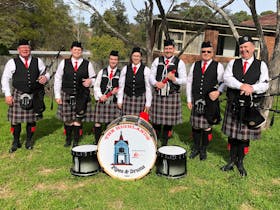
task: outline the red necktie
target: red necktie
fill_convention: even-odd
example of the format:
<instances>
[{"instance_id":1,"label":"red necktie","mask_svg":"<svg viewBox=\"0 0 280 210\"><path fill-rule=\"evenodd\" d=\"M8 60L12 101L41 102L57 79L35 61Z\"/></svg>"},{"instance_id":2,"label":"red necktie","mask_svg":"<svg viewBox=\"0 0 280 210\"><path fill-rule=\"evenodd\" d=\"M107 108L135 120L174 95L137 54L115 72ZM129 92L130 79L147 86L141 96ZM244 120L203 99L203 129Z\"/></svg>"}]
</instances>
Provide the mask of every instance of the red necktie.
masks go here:
<instances>
[{"instance_id":1,"label":"red necktie","mask_svg":"<svg viewBox=\"0 0 280 210\"><path fill-rule=\"evenodd\" d=\"M204 62L203 65L202 69L202 73L203 75L206 69L207 62Z\"/></svg>"},{"instance_id":2,"label":"red necktie","mask_svg":"<svg viewBox=\"0 0 280 210\"><path fill-rule=\"evenodd\" d=\"M113 77L113 70L112 68L109 76L110 81Z\"/></svg>"},{"instance_id":3,"label":"red necktie","mask_svg":"<svg viewBox=\"0 0 280 210\"><path fill-rule=\"evenodd\" d=\"M75 61L75 63L74 70L77 71L78 69L78 61Z\"/></svg>"},{"instance_id":4,"label":"red necktie","mask_svg":"<svg viewBox=\"0 0 280 210\"><path fill-rule=\"evenodd\" d=\"M28 68L28 58L25 58L25 64L24 64L27 70Z\"/></svg>"},{"instance_id":5,"label":"red necktie","mask_svg":"<svg viewBox=\"0 0 280 210\"><path fill-rule=\"evenodd\" d=\"M134 76L136 73L137 67L135 66L134 65L133 70Z\"/></svg>"},{"instance_id":6,"label":"red necktie","mask_svg":"<svg viewBox=\"0 0 280 210\"><path fill-rule=\"evenodd\" d=\"M167 64L169 64L169 60L167 59L166 58L165 65L166 65L166 69L167 69L169 65Z\"/></svg>"},{"instance_id":7,"label":"red necktie","mask_svg":"<svg viewBox=\"0 0 280 210\"><path fill-rule=\"evenodd\" d=\"M247 73L246 72L248 62L246 60L243 65L243 74Z\"/></svg>"}]
</instances>

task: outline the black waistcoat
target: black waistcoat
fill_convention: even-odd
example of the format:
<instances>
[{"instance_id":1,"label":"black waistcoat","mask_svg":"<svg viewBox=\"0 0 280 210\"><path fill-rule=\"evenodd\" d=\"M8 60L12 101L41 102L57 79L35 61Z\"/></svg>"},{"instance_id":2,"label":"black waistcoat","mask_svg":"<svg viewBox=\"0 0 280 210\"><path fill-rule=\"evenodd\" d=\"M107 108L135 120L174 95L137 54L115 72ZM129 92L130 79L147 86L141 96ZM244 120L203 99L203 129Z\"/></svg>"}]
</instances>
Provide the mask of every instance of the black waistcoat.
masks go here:
<instances>
[{"instance_id":1,"label":"black waistcoat","mask_svg":"<svg viewBox=\"0 0 280 210\"><path fill-rule=\"evenodd\" d=\"M192 91L192 95L195 101L199 99L205 99L205 97L209 92L213 91L218 84L217 76L218 74L217 72L218 62L217 62L213 60L212 61L208 66L206 71L202 74L201 61L197 61L194 66L193 74Z\"/></svg>"},{"instance_id":2,"label":"black waistcoat","mask_svg":"<svg viewBox=\"0 0 280 210\"><path fill-rule=\"evenodd\" d=\"M13 81L12 83L13 87L23 92L27 93L31 93L38 89L42 88L44 86L35 81L39 78L40 73L38 65L38 58L31 57L31 61L28 69L26 69L24 64L19 57L15 57L14 60L16 68L16 69L13 75Z\"/></svg>"},{"instance_id":3,"label":"black waistcoat","mask_svg":"<svg viewBox=\"0 0 280 210\"><path fill-rule=\"evenodd\" d=\"M108 70L109 69L105 68L103 70L100 86L102 94L104 94L107 89L111 87L108 86L109 79L109 75ZM114 74L112 80L112 88L118 87L119 86L118 81L119 81L120 73L121 70L119 69L117 69Z\"/></svg>"},{"instance_id":4,"label":"black waistcoat","mask_svg":"<svg viewBox=\"0 0 280 210\"><path fill-rule=\"evenodd\" d=\"M159 61L157 69L156 77L156 81L162 81L162 77L163 71L165 67L164 57L162 56L160 56L159 59ZM169 72L175 69L176 70L175 75L177 78L178 76L178 68L179 58L175 56L174 56L170 63L168 65L171 67L171 65L175 67L175 68L169 68L168 67L167 72ZM180 86L175 84L171 81L169 81L170 87L170 93L175 92L179 92Z\"/></svg>"},{"instance_id":5,"label":"black waistcoat","mask_svg":"<svg viewBox=\"0 0 280 210\"><path fill-rule=\"evenodd\" d=\"M75 73L74 68L72 64L71 59L65 59L64 74L63 72L62 83L62 90L65 92L69 94L76 94L78 89L84 89L83 85L81 84L83 83L82 79L89 79L88 70L89 61L85 60L83 60L83 61L76 72Z\"/></svg>"},{"instance_id":6,"label":"black waistcoat","mask_svg":"<svg viewBox=\"0 0 280 210\"><path fill-rule=\"evenodd\" d=\"M145 65L143 64L141 64L136 74L134 75L132 68L132 64L128 64L130 65L127 65L127 69L125 82L125 86L124 91L126 95L131 96L135 96L137 97L143 95L143 92L144 94L146 90L145 83L144 73Z\"/></svg>"},{"instance_id":7,"label":"black waistcoat","mask_svg":"<svg viewBox=\"0 0 280 210\"><path fill-rule=\"evenodd\" d=\"M243 71L242 59L236 59L234 62L232 71L235 78L242 83L244 83L252 85L256 83L259 79L261 72L261 68L260 70L261 65L261 61L257 59L254 59L253 63L250 66L244 76ZM227 96L229 100L231 100L240 95L240 90L239 90L228 88L227 91Z\"/></svg>"}]
</instances>

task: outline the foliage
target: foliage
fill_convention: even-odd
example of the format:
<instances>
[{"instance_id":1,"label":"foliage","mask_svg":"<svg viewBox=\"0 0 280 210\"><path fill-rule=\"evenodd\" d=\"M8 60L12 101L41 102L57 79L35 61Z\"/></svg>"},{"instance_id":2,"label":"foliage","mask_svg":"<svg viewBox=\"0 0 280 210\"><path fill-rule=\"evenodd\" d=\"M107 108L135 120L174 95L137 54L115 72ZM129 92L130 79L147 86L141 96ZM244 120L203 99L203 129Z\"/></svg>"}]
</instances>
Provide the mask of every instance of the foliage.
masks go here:
<instances>
[{"instance_id":1,"label":"foliage","mask_svg":"<svg viewBox=\"0 0 280 210\"><path fill-rule=\"evenodd\" d=\"M149 174L138 181L122 181L115 179L101 172L96 175L88 177L76 177L71 175L69 170L72 164L71 148L64 148L63 123L55 118L56 105L53 111L49 110L50 99L46 99L47 110L44 114L44 119L38 122L34 137L36 141L35 148L31 151L21 148L13 154L9 154L8 150L11 144L11 135L9 131L10 124L6 120L6 114L7 106L0 97L0 127L1 131L0 142L1 171L0 176L0 203L1 209L122 209L126 210L133 209L149 209L153 210L166 209L174 210L183 209L279 209L280 182L279 171L279 151L280 119L277 114L274 127L264 132L260 141L251 141L250 152L245 159L245 166L248 172L248 177L242 179L236 170L227 173L220 171L219 167L224 165L228 158L228 153L226 149L226 137L221 134L220 126L215 126L212 141L209 146L207 161L201 161L197 158L192 160L187 159L187 176L179 179L169 179L155 175L155 166ZM174 127L173 136L168 145L178 145L186 149L188 153L192 144L189 120L189 112L183 104L183 124ZM85 123L83 127L84 133L81 144L92 144L93 136L91 132L92 123ZM24 141L26 136L25 129L22 129L21 141Z\"/></svg>"},{"instance_id":2,"label":"foliage","mask_svg":"<svg viewBox=\"0 0 280 210\"><path fill-rule=\"evenodd\" d=\"M111 26L119 31L121 34L126 35L129 29L129 24L127 16L125 13L126 9L123 3L119 0L114 0L112 7L104 12L103 17L106 22ZM114 36L114 34L109 30L107 28L102 21L97 15L98 14L93 14L91 17L91 23L90 25L93 29L93 35L102 36L100 35L108 34L112 36Z\"/></svg>"},{"instance_id":3,"label":"foliage","mask_svg":"<svg viewBox=\"0 0 280 210\"><path fill-rule=\"evenodd\" d=\"M126 48L125 47L124 43L120 40L114 37L112 37L108 35L104 35L100 36L97 36L93 37L90 41L92 56L93 60L101 63L101 66L103 66L107 63L109 55L112 49L113 50L118 50L119 52L119 59L121 59L127 57L128 52Z\"/></svg>"},{"instance_id":4,"label":"foliage","mask_svg":"<svg viewBox=\"0 0 280 210\"><path fill-rule=\"evenodd\" d=\"M268 11L264 11L260 13L260 16L262 16L270 14L274 14L275 12L271 10L266 10Z\"/></svg>"},{"instance_id":5,"label":"foliage","mask_svg":"<svg viewBox=\"0 0 280 210\"><path fill-rule=\"evenodd\" d=\"M5 5L5 10L1 11L2 14L0 19L0 23L3 29L0 33L1 40L3 44L10 48L15 48L17 39L24 38L32 40L33 47L37 49L55 49L59 46L69 44L73 39L73 19L69 15L69 7L65 5L62 0L36 0L31 2L26 0L18 1L19 4L15 4L6 0L3 1L7 1Z\"/></svg>"},{"instance_id":6,"label":"foliage","mask_svg":"<svg viewBox=\"0 0 280 210\"><path fill-rule=\"evenodd\" d=\"M9 55L9 51L7 47L1 43L0 44L0 55Z\"/></svg>"},{"instance_id":7,"label":"foliage","mask_svg":"<svg viewBox=\"0 0 280 210\"><path fill-rule=\"evenodd\" d=\"M239 11L241 12L237 12L233 14L230 16L233 22L238 24L239 23L240 23L244 21L250 20L252 19L251 15L250 15L245 11Z\"/></svg>"}]
</instances>

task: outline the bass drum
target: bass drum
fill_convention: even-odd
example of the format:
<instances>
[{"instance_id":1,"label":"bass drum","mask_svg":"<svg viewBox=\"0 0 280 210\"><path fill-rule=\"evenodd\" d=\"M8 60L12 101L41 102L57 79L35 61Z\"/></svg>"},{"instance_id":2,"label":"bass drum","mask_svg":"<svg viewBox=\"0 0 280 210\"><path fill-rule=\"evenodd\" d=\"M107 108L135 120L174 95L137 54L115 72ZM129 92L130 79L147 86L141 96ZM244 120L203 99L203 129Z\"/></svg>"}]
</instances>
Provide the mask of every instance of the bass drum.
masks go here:
<instances>
[{"instance_id":1,"label":"bass drum","mask_svg":"<svg viewBox=\"0 0 280 210\"><path fill-rule=\"evenodd\" d=\"M125 115L111 122L101 137L98 144L98 150L97 155L100 166L107 174L114 178L117 178L123 180L134 180L139 179L148 174L154 165L156 160L156 147L157 143L156 134L151 124L144 120L136 116L130 115Z\"/></svg>"}]
</instances>

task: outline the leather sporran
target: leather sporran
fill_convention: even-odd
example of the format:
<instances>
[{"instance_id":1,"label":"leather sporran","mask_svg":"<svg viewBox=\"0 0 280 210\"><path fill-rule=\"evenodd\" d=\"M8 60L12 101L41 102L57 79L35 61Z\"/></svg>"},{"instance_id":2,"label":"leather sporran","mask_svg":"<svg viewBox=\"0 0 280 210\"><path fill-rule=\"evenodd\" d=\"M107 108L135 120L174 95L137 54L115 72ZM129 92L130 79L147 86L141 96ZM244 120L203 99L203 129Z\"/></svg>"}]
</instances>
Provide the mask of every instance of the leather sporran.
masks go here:
<instances>
[{"instance_id":1,"label":"leather sporran","mask_svg":"<svg viewBox=\"0 0 280 210\"><path fill-rule=\"evenodd\" d=\"M29 110L33 108L33 95L31 94L23 93L22 95L21 93L20 100L20 107L25 110Z\"/></svg>"}]
</instances>

